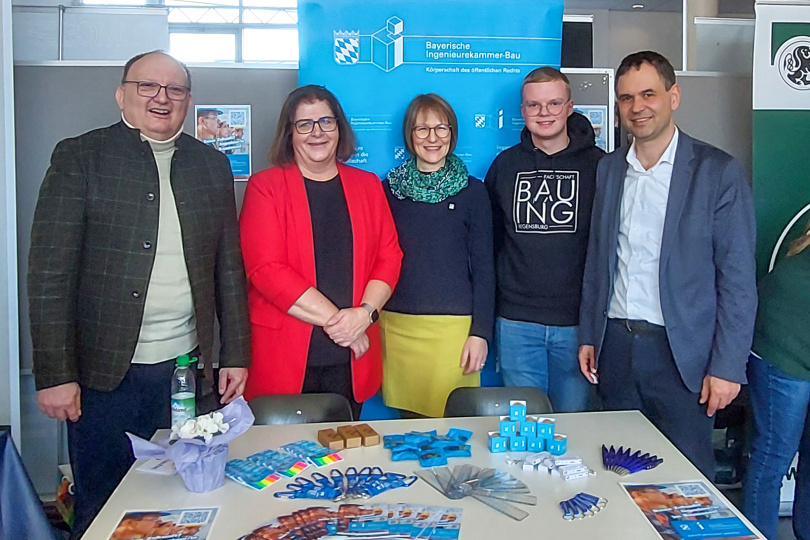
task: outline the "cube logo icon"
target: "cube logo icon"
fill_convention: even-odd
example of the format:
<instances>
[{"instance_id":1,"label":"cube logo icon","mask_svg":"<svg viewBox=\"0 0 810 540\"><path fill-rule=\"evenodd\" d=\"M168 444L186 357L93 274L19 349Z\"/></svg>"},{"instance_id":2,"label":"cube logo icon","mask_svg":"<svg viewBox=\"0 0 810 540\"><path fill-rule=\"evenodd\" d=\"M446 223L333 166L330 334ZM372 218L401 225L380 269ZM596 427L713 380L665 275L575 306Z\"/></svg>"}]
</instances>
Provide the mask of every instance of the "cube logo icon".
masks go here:
<instances>
[{"instance_id":1,"label":"cube logo icon","mask_svg":"<svg viewBox=\"0 0 810 540\"><path fill-rule=\"evenodd\" d=\"M360 39L359 32L334 32L334 59L337 64L353 64L357 63L360 57Z\"/></svg>"}]
</instances>

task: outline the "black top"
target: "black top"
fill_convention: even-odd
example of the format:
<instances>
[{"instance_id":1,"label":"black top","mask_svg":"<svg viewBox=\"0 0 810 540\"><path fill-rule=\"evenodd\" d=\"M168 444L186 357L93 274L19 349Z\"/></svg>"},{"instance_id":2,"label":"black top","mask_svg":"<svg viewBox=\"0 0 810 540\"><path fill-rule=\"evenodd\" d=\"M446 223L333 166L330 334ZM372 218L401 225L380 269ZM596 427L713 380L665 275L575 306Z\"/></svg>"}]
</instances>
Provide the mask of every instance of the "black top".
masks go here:
<instances>
[{"instance_id":1,"label":"black top","mask_svg":"<svg viewBox=\"0 0 810 540\"><path fill-rule=\"evenodd\" d=\"M550 156L534 146L530 132L524 127L519 144L504 151L494 160L485 181L492 202L497 282L497 315L508 319L554 326L574 326L578 324L581 291L589 235L591 210L596 188L596 167L604 152L596 146L594 132L588 120L581 114L574 112L568 117L567 130L570 141L568 147Z\"/></svg>"},{"instance_id":2,"label":"black top","mask_svg":"<svg viewBox=\"0 0 810 540\"><path fill-rule=\"evenodd\" d=\"M316 272L316 288L339 309L352 307L353 263L353 239L350 219L340 177L336 176L328 181L315 181L304 178L311 218ZM313 326L307 360L307 366L323 366L347 363L351 361L351 352L349 348L339 346L330 339L321 327Z\"/></svg>"},{"instance_id":3,"label":"black top","mask_svg":"<svg viewBox=\"0 0 810 540\"><path fill-rule=\"evenodd\" d=\"M442 202L434 204L397 199L392 193L386 180L384 190L388 198L399 236L399 242L404 254L401 273L396 289L384 308L388 311L420 315L472 315L471 335L482 337L491 343L494 321L494 296L495 280L492 247L491 211L486 190L481 180L470 177L468 186Z\"/></svg>"}]
</instances>

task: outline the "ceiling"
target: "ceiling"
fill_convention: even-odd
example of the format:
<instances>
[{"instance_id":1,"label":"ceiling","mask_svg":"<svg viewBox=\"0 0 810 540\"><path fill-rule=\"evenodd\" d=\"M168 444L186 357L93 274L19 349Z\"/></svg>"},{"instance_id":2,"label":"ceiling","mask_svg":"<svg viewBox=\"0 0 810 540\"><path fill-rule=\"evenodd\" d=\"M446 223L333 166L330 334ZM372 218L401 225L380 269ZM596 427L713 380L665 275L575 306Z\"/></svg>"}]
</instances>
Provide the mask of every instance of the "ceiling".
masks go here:
<instances>
[{"instance_id":1,"label":"ceiling","mask_svg":"<svg viewBox=\"0 0 810 540\"><path fill-rule=\"evenodd\" d=\"M591 10L636 11L631 7L635 4L642 4L646 7L640 11L657 11L682 12L683 0L565 0L565 9ZM755 0L718 0L718 14L753 15Z\"/></svg>"}]
</instances>

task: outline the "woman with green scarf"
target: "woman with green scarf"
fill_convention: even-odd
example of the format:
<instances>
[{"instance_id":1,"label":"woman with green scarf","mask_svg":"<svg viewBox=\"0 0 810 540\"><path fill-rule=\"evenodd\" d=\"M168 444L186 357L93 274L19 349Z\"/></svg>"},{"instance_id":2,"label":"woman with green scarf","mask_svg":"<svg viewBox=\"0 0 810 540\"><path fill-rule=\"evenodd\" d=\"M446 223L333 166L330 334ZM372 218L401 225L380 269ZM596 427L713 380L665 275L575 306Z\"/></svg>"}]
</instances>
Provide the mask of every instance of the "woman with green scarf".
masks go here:
<instances>
[{"instance_id":1,"label":"woman with green scarf","mask_svg":"<svg viewBox=\"0 0 810 540\"><path fill-rule=\"evenodd\" d=\"M486 189L481 181L470 176L462 160L452 153L456 145L458 123L452 107L436 93L416 96L407 108L403 124L404 143L411 157L388 173L384 186L395 222L404 256L399 283L380 318L383 353L383 395L386 405L402 410L405 416L442 417L447 396L456 387L480 386L479 372L484 366L493 331L495 275L493 259L491 209Z\"/></svg>"}]
</instances>

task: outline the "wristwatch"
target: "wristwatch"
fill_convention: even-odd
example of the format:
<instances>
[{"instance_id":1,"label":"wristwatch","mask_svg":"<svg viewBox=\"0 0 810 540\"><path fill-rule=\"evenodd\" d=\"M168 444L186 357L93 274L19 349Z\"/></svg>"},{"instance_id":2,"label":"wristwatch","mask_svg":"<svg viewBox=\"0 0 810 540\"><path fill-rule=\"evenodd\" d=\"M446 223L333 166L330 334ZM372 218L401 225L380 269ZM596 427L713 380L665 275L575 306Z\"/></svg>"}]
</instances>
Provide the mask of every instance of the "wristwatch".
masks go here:
<instances>
[{"instance_id":1,"label":"wristwatch","mask_svg":"<svg viewBox=\"0 0 810 540\"><path fill-rule=\"evenodd\" d=\"M377 322L379 318L379 314L378 310L371 305L367 303L362 303L360 307L368 311L370 319L370 324L373 324Z\"/></svg>"}]
</instances>

